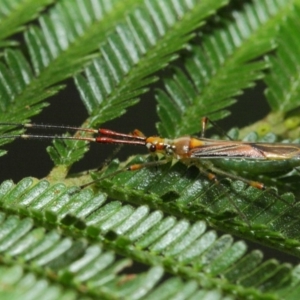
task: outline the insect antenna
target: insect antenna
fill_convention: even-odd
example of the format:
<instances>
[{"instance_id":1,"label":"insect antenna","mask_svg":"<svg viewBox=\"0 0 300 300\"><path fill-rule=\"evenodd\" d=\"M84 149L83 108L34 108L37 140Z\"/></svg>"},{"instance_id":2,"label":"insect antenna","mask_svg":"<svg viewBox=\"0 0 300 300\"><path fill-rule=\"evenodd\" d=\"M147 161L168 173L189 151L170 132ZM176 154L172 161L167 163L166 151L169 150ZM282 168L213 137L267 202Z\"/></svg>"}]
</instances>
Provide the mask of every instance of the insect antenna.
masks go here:
<instances>
[{"instance_id":1,"label":"insect antenna","mask_svg":"<svg viewBox=\"0 0 300 300\"><path fill-rule=\"evenodd\" d=\"M145 138L138 130L133 134L126 134L120 133L107 129L102 128L96 129L71 126L50 125L44 124L25 123L1 122L0 126L12 126L21 128L44 129L50 129L69 130L79 132L86 132L99 135L95 137L71 136L52 135L32 134L5 134L0 136L0 139L12 139L16 138L27 139L50 139L73 140L80 140L89 142L104 143L116 144L120 145L121 144L144 145Z\"/></svg>"},{"instance_id":2,"label":"insect antenna","mask_svg":"<svg viewBox=\"0 0 300 300\"><path fill-rule=\"evenodd\" d=\"M89 128L85 128L73 126L57 125L45 124L25 123L4 122L3 121L2 123L1 121L0 126L12 126L18 128L23 128L42 129L56 129L61 130L80 131L85 132L96 133L99 131L94 129Z\"/></svg>"}]
</instances>

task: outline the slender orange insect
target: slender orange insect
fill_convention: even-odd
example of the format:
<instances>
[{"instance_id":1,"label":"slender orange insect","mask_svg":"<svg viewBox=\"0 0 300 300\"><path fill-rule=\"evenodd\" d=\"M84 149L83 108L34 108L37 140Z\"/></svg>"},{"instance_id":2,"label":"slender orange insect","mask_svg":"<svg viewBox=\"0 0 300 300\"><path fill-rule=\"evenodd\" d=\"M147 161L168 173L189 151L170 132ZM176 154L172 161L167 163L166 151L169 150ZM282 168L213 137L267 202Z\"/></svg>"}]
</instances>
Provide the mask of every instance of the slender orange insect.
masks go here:
<instances>
[{"instance_id":1,"label":"slender orange insect","mask_svg":"<svg viewBox=\"0 0 300 300\"><path fill-rule=\"evenodd\" d=\"M248 171L251 173L253 170L248 170L249 166L249 162L254 162L258 169L257 172L273 172L291 169L300 166L300 145L289 143L270 143L248 142L228 140L216 140L203 137L208 119L203 117L202 124L202 138L185 136L173 139L169 139L156 136L145 137L139 130L135 130L132 134L125 134L102 128L96 129L67 126L49 125L28 123L24 124L16 123L0 123L0 126L10 126L26 128L57 129L62 129L81 132L86 132L98 135L94 137L71 137L55 135L37 135L31 134L9 135L4 135L0 136L1 139L11 139L15 138L28 139L51 139L74 140L79 140L104 144L113 144L138 145L145 146L151 154L156 154L161 153L167 158L161 161L130 165L127 169L132 171L152 165L162 164L173 158L180 160L188 164L193 163L200 167L202 162L205 168L207 162L214 160L220 159L228 161L238 160L240 165L237 169ZM213 168L212 172L243 181L251 186L260 189L265 189L264 185L257 181L248 180L239 176L225 172L217 168ZM210 178L214 178L213 174L209 174ZM266 168L263 163L267 163Z\"/></svg>"},{"instance_id":2,"label":"slender orange insect","mask_svg":"<svg viewBox=\"0 0 300 300\"><path fill-rule=\"evenodd\" d=\"M230 168L237 171L242 170L252 172L259 172L263 173L287 170L300 166L300 145L289 143L259 143L228 140L217 140L204 137L205 129L209 118L202 118L202 137L183 136L173 139L169 139L156 136L145 137L139 130L135 130L132 134L125 134L102 128L96 129L65 126L48 125L27 123L26 124L12 123L0 123L0 126L11 126L25 128L58 129L64 129L74 131L91 133L97 135L94 137L70 137L54 135L36 135L32 134L6 135L0 136L1 139L10 139L14 138L29 139L50 139L79 140L103 144L134 145L140 145L146 147L151 154L156 154L160 153L164 155L165 159L158 161L130 165L124 170L133 171L146 167L164 164L171 159L176 159L181 161L188 165L193 164L199 168L200 172L206 175L208 179L219 183L215 174L242 181L251 186L261 190L266 189L265 185L258 181L249 180L240 176L218 169L215 165L227 163ZM124 171L123 169L108 175L112 176ZM243 213L233 204L239 213L244 217ZM95 182L94 181L82 186L83 188Z\"/></svg>"}]
</instances>

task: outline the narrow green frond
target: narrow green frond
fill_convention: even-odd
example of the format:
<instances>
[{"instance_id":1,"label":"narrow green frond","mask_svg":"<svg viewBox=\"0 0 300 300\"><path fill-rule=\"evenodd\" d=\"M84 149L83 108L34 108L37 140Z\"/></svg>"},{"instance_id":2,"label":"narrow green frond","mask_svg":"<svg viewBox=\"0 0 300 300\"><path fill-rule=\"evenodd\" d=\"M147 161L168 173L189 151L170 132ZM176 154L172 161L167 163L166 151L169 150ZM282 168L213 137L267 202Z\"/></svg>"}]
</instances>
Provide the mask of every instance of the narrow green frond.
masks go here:
<instances>
[{"instance_id":1,"label":"narrow green frond","mask_svg":"<svg viewBox=\"0 0 300 300\"><path fill-rule=\"evenodd\" d=\"M226 1L212 1L188 2L181 0L176 2L168 0L163 2L157 1L145 1L144 6L140 6L127 16L126 23L119 24L116 28L114 33L108 36L108 42L101 46L100 50L102 55L99 59L95 59L92 64L85 69L86 80L80 75L74 78L84 103L87 109L92 116L91 124L99 124L125 113L125 108L136 103L138 96L147 90L143 87L157 79L148 76L165 67L169 62L175 58L174 53L185 46L186 41L193 36L189 33L199 26L201 21L218 8L226 3Z\"/></svg>"},{"instance_id":2,"label":"narrow green frond","mask_svg":"<svg viewBox=\"0 0 300 300\"><path fill-rule=\"evenodd\" d=\"M126 1L126 8L124 12L124 1L110 1L109 5L105 0L97 1L88 0L84 1L62 0L39 18L39 26L33 25L24 33L31 60L30 64L20 51L5 50L5 64L0 64L0 121L8 120L21 122L38 113L46 104L39 103L55 93L62 87L55 84L78 72L89 59L87 55L98 48L100 43L104 41L108 30L114 27L116 23L120 21L120 16L125 12L136 5L137 1Z\"/></svg>"},{"instance_id":3,"label":"narrow green frond","mask_svg":"<svg viewBox=\"0 0 300 300\"><path fill-rule=\"evenodd\" d=\"M0 280L1 284L0 289L0 298L3 299L60 299L73 300L78 299L79 294L67 288L63 289L60 284L54 283L50 281L52 280L39 279L37 275L33 270L31 272L20 266L3 266L3 264L0 268Z\"/></svg>"},{"instance_id":4,"label":"narrow green frond","mask_svg":"<svg viewBox=\"0 0 300 300\"><path fill-rule=\"evenodd\" d=\"M0 157L6 154L7 152L8 151L2 150L0 150Z\"/></svg>"},{"instance_id":5,"label":"narrow green frond","mask_svg":"<svg viewBox=\"0 0 300 300\"><path fill-rule=\"evenodd\" d=\"M2 222L0 226L3 231L0 244L1 252L6 251L8 255L2 264L6 265L6 271L0 275L1 287L5 282L15 294L22 293L22 297L31 295L30 299L42 299L52 296L48 299L63 299L59 296L64 296L76 298L86 296L104 299L110 299L133 295L143 288L143 293L147 294L154 288L163 275L163 269L159 267L154 267L145 272L132 277L125 270L132 262L128 259L116 259L116 255L112 251L104 250L102 246L96 242L90 243L83 238L77 241L69 237L64 237L57 229L47 232L41 227L34 228L30 218L20 219L15 216L6 216L1 212L0 217ZM24 264L8 268L17 257L23 260ZM0 287L0 295L5 292ZM3 272L5 270L5 266L1 267ZM11 237L6 237L8 232Z\"/></svg>"},{"instance_id":6,"label":"narrow green frond","mask_svg":"<svg viewBox=\"0 0 300 300\"><path fill-rule=\"evenodd\" d=\"M34 183L29 177L14 186L9 180L0 184L0 205L2 209L0 216L0 251L2 255L2 271L0 277L1 286L8 284L15 293L19 293L29 275L31 284L28 288L28 294L37 288L39 279L46 281L38 293L54 293L59 296L65 294L79 296L100 297L104 299L120 298L137 299L156 299L157 295L193 297L198 300L201 295L235 296L239 299L273 297L294 299L288 295L299 292L298 268L272 260L263 261L263 254L259 251L248 252L244 241L234 241L233 237L227 234L219 236L214 230L208 229L205 222L197 221L192 224L185 219L177 220L173 217L164 217L161 211L150 211L148 206L122 204L118 201L107 201L103 194L95 194L90 190L76 192L60 184L50 186L46 180ZM144 264L146 271L139 274L133 274L125 268L136 262ZM168 280L161 281L165 272L168 272ZM40 224L47 225L47 232ZM4 292L0 287L0 294ZM175 209L174 205L169 212Z\"/></svg>"},{"instance_id":7,"label":"narrow green frond","mask_svg":"<svg viewBox=\"0 0 300 300\"><path fill-rule=\"evenodd\" d=\"M278 48L275 54L267 56L266 60L270 64L271 68L270 73L266 76L265 81L268 87L266 94L267 99L273 111L278 111L286 113L298 107L299 107L300 85L299 71L300 67L300 43L298 37L299 28L300 24L299 20L300 16L300 9L298 5L294 5L292 14L283 21L277 38Z\"/></svg>"},{"instance_id":8,"label":"narrow green frond","mask_svg":"<svg viewBox=\"0 0 300 300\"><path fill-rule=\"evenodd\" d=\"M13 45L17 43L13 41L4 40L8 37L20 31L24 30L24 26L28 21L32 20L37 17L40 12L46 8L46 6L52 4L55 0L38 0L40 1L32 0L27 1L21 0L13 0L7 1L0 1L0 47L5 47Z\"/></svg>"},{"instance_id":9,"label":"narrow green frond","mask_svg":"<svg viewBox=\"0 0 300 300\"><path fill-rule=\"evenodd\" d=\"M42 107L46 105L42 104L38 104L41 100L54 94L61 88L59 86L47 89L45 88L44 94L31 95L33 98L23 98L22 101L18 101L17 99L27 86L35 81L33 72L29 64L22 53L18 50L5 50L4 56L6 65L0 62L0 105L1 121L12 121L22 120L32 116L39 112ZM37 104L32 108L33 104Z\"/></svg>"},{"instance_id":10,"label":"narrow green frond","mask_svg":"<svg viewBox=\"0 0 300 300\"><path fill-rule=\"evenodd\" d=\"M35 80L31 67L20 50L6 50L4 53L5 64L0 62L0 118L1 122L20 122L20 120L26 120L39 113L42 109L48 105L47 103L41 103L42 100L56 94L63 86L59 86L44 88L43 92L38 94L30 94L20 100L20 94L27 88L28 84L34 84ZM8 133L13 134L17 134L21 133L21 130L12 130L12 126L2 126L0 129L1 134ZM3 145L12 141L11 139L6 140L1 138L0 145Z\"/></svg>"},{"instance_id":11,"label":"narrow green frond","mask_svg":"<svg viewBox=\"0 0 300 300\"><path fill-rule=\"evenodd\" d=\"M86 142L80 141L60 140L57 140L53 141L53 146L51 146L47 147L47 151L49 154L55 165L62 165L69 166L76 162L80 160L83 156L89 149L89 148Z\"/></svg>"},{"instance_id":12,"label":"narrow green frond","mask_svg":"<svg viewBox=\"0 0 300 300\"><path fill-rule=\"evenodd\" d=\"M187 75L182 70L176 69L172 78L164 80L167 93L161 91L157 92L158 111L161 121L157 126L160 134L164 136L172 137L199 132L199 124L201 116L208 116L212 119L219 119L225 117L229 112L223 109L231 105L236 101L232 98L242 93L242 89L253 86L254 81L263 77L262 71L268 65L263 61L252 61L274 48L274 38L276 31L274 20L283 18L287 14L290 4L286 1L276 1L271 7L268 1L263 0L245 4L242 12L234 12L224 28L215 30L211 33L198 37L203 39L202 46L190 46L190 55L184 63Z\"/></svg>"},{"instance_id":13,"label":"narrow green frond","mask_svg":"<svg viewBox=\"0 0 300 300\"><path fill-rule=\"evenodd\" d=\"M217 8L224 5L225 1L204 1L192 3L188 3L184 0L174 2L169 0L163 2L157 1L145 1L145 5L139 7L127 16L126 23L119 24L113 33L108 36L107 42L100 47L101 57L95 59L85 70L86 79L81 75L75 76L75 81L84 103L91 117L84 126L95 126L117 117L125 113L127 107L135 104L138 100L138 96L148 90L146 86L155 81L157 77L148 77L155 72L163 68L176 57L174 53L185 46L186 41L192 38L190 32L198 26L200 22ZM79 156L72 158L73 146L69 143L70 148L64 151L50 150L52 152L61 153L61 158L50 156L55 162L71 164L78 160ZM68 158L62 155L67 152Z\"/></svg>"},{"instance_id":14,"label":"narrow green frond","mask_svg":"<svg viewBox=\"0 0 300 300\"><path fill-rule=\"evenodd\" d=\"M39 19L39 27L32 26L25 32L25 36L36 75L40 74L43 80L47 80L48 84L52 84L69 76L79 69L83 64L85 56L98 48L99 44L104 41L108 30L114 27L116 23L120 21L118 18L120 13L124 14L124 11L118 0L111 1L109 5L105 4L105 1L82 1L64 0L59 2L48 14L42 15ZM127 10L131 8L132 2L136 3L138 1L129 1ZM52 77L54 73L56 75L54 79Z\"/></svg>"}]
</instances>

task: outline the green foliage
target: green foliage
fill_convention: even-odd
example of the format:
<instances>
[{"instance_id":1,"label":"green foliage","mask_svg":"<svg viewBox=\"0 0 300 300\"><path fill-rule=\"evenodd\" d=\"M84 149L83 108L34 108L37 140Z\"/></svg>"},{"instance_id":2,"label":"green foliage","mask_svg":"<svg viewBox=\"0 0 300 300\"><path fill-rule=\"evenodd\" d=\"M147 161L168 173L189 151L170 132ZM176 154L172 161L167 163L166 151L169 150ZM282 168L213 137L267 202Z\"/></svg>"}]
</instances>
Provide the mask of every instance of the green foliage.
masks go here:
<instances>
[{"instance_id":1,"label":"green foliage","mask_svg":"<svg viewBox=\"0 0 300 300\"><path fill-rule=\"evenodd\" d=\"M45 180L25 178L16 185L7 179L0 186L0 296L30 299L45 297L52 299L171 299L224 299L299 299L299 267L272 259L264 259L261 250L248 250L247 239L299 257L300 236L298 172L276 160L265 165L256 161L216 160L211 162L199 161L196 166L188 167L180 162L108 176L114 172L134 163L151 162L153 158L138 156L121 163L113 161L101 172L68 173L74 163L82 159L89 148L85 141L56 139L48 151L55 165ZM297 111L300 105L297 72L299 68L298 25L300 10L298 1L279 0L270 2L266 0L240 1L184 0L107 1L103 0L60 0L43 12L52 1L13 1L10 7L4 0L0 4L1 47L14 45L14 49L4 47L0 70L0 122L25 123L49 104L44 101L64 88L64 80L72 76L89 117L82 121L82 128L94 127L120 116L159 80L164 88L156 90L159 135L170 138L197 132L202 115L217 120L229 115L229 108L244 90L263 78L267 85L266 97L273 111L263 122L271 118L281 129L278 136L269 134L259 137L252 133L244 138L249 141L280 142L287 131L299 132L297 122L284 122L284 117L300 118ZM14 136L25 131L18 125L0 126L0 146L12 141ZM237 171L231 176L213 185L203 174L206 167L216 173ZM262 181L278 190L257 190L233 176ZM23 30L24 43L17 44L12 34ZM93 188L78 188L94 179ZM239 130L228 132L238 138ZM25 23L36 18L35 25ZM88 133L75 132L76 137ZM225 234L218 233L214 229L221 229ZM298 165L296 159L288 162ZM4 147L0 155L7 153ZM136 270L140 264L144 270Z\"/></svg>"},{"instance_id":2,"label":"green foliage","mask_svg":"<svg viewBox=\"0 0 300 300\"><path fill-rule=\"evenodd\" d=\"M5 121L13 121L22 122L36 114L47 104L40 102L56 93L63 87L57 83L69 77L82 69L85 63L92 57L88 56L98 48L99 44L105 40L105 34L115 26L116 22L120 21L120 13L124 13L132 6L136 5L137 1L126 1L126 9L117 1L110 1L109 5L104 1L81 1L65 0L59 2L38 19L39 25L30 25L24 32L25 45L30 56L30 63L21 51L8 49L4 51L5 61L1 63L0 94L0 120ZM0 128L2 132L7 129Z\"/></svg>"},{"instance_id":3,"label":"green foliage","mask_svg":"<svg viewBox=\"0 0 300 300\"><path fill-rule=\"evenodd\" d=\"M258 251L247 252L246 244L241 241L234 242L233 237L227 234L218 236L214 230L208 230L205 222L198 221L191 224L186 220L177 220L173 217L164 217L161 211L151 211L147 205L142 205L137 208L117 201L107 201L104 194L94 194L89 189L77 193L60 184L50 186L46 180L33 183L32 179L26 178L16 186L7 180L0 187L0 203L2 210L0 214L1 242L0 252L5 252L4 265L10 265L15 260L21 260L22 264L13 268L3 267L3 272L10 275L2 278L9 285L18 292L18 288L29 275L32 286L39 286L35 274L52 279L51 288L49 292L50 282L46 282L38 291L38 295L45 293L53 293L57 295L64 293L80 296L101 297L107 299L127 297L131 299L156 299L157 295L163 295L167 298L171 296L180 295L185 299L192 296L196 299L201 295L210 294L220 298L231 290L236 284L235 293L239 298L276 296L283 296L299 292L297 269L287 264L280 264L273 260L262 262L262 254ZM145 272L132 276L126 269L133 261L156 266L148 268ZM161 282L164 270L173 275L168 280ZM124 259L116 259L116 254L128 257ZM66 287L63 292L58 288L59 284ZM47 232L42 224L47 224ZM184 274L185 280L179 279Z\"/></svg>"},{"instance_id":4,"label":"green foliage","mask_svg":"<svg viewBox=\"0 0 300 300\"><path fill-rule=\"evenodd\" d=\"M184 63L185 70L178 69L174 70L173 78L168 78L164 81L166 92L159 90L157 94L158 111L161 121L158 125L158 130L161 135L172 137L199 132L199 115L208 116L215 120L223 118L229 113L223 109L231 105L236 101L232 97L241 93L242 89L253 86L254 82L263 76L262 70L268 65L262 61L252 60L271 50L274 46L274 40L270 39L276 29L269 25L272 21L273 8L264 3L257 2L256 5L246 5L243 12L233 12L231 17L235 21L225 24L220 28L211 32L206 36L200 36L201 44L190 48L190 53Z\"/></svg>"},{"instance_id":5,"label":"green foliage","mask_svg":"<svg viewBox=\"0 0 300 300\"><path fill-rule=\"evenodd\" d=\"M266 93L266 96L269 104L274 111L279 111L288 112L299 107L299 87L298 89L299 82L298 75L299 77L300 55L300 44L297 38L297 34L299 27L299 7L295 6L294 11L284 21L280 29L277 40L278 48L276 57L270 55L265 58L270 65L272 70L265 79L268 86Z\"/></svg>"},{"instance_id":6,"label":"green foliage","mask_svg":"<svg viewBox=\"0 0 300 300\"><path fill-rule=\"evenodd\" d=\"M20 0L14 0L10 1L4 0L0 2L0 14L1 18L0 23L0 47L3 47L16 45L16 42L12 40L4 40L15 33L25 30L24 29L23 25L27 22L36 18L41 11L54 2L53 0L44 0L38 1L32 0L28 1Z\"/></svg>"},{"instance_id":7,"label":"green foliage","mask_svg":"<svg viewBox=\"0 0 300 300\"><path fill-rule=\"evenodd\" d=\"M87 83L80 74L76 78L76 82L87 110L92 116L91 125L99 124L119 116L125 112L124 108L136 103L136 97L147 90L143 87L158 79L149 76L158 70L165 67L172 60L176 58L173 53L181 49L192 36L190 32L199 26L200 21L206 17L212 10L225 3L225 1L219 2L218 6L213 0L209 3L205 1L184 6L184 1L180 10L170 1L164 1L163 6L160 1L147 1L145 7L140 7L136 9L126 17L126 23L118 25L114 33L110 34L106 44L100 46L101 58L94 60L92 65L86 68L85 73L89 83Z\"/></svg>"}]
</instances>

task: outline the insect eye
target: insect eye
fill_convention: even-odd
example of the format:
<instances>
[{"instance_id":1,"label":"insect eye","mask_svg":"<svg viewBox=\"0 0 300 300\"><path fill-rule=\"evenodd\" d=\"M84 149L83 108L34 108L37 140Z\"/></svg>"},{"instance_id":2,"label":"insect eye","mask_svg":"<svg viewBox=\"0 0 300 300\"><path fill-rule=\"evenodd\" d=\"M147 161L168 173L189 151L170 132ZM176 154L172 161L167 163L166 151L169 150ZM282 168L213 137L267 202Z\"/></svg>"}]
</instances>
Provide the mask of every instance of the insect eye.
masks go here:
<instances>
[{"instance_id":1,"label":"insect eye","mask_svg":"<svg viewBox=\"0 0 300 300\"><path fill-rule=\"evenodd\" d=\"M149 152L153 152L152 153L157 151L157 148L155 144L150 142L148 143L146 143L146 147L148 148Z\"/></svg>"},{"instance_id":2,"label":"insect eye","mask_svg":"<svg viewBox=\"0 0 300 300\"><path fill-rule=\"evenodd\" d=\"M152 144L151 144L149 148L149 151L152 152L156 152L156 145Z\"/></svg>"}]
</instances>

